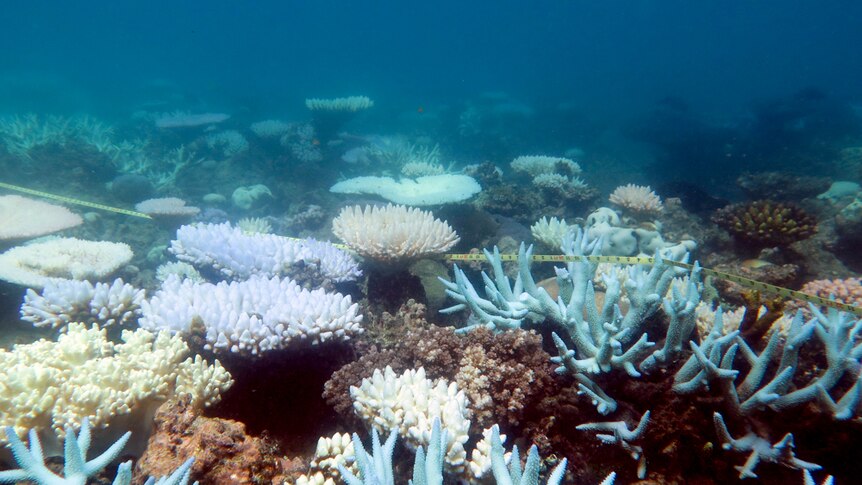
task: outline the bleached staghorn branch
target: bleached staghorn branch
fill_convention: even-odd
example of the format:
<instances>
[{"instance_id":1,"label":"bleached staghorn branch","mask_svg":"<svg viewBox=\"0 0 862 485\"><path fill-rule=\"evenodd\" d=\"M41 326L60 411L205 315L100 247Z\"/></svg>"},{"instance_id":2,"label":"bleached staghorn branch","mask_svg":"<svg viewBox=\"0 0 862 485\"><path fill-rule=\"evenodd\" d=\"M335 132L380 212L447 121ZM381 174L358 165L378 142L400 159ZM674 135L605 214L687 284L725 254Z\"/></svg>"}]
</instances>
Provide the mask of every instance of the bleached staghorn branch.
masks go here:
<instances>
[{"instance_id":1,"label":"bleached staghorn branch","mask_svg":"<svg viewBox=\"0 0 862 485\"><path fill-rule=\"evenodd\" d=\"M638 463L637 477L641 479L645 478L646 474L646 460L642 447L630 442L640 440L644 435L650 419L650 411L646 411L640 420L637 426L633 430L629 430L626 422L622 421L609 422L587 423L577 426L576 430L596 432L595 438L604 444L617 445L630 454Z\"/></svg>"},{"instance_id":2,"label":"bleached staghorn branch","mask_svg":"<svg viewBox=\"0 0 862 485\"><path fill-rule=\"evenodd\" d=\"M776 463L789 468L808 470L819 470L822 466L798 459L794 453L794 441L792 433L788 433L780 440L774 444L763 438L753 433L749 433L738 439L732 437L720 413L714 413L714 425L723 449L750 453L744 465L735 467L740 473L738 478L758 478L753 469L762 461Z\"/></svg>"},{"instance_id":3,"label":"bleached staghorn branch","mask_svg":"<svg viewBox=\"0 0 862 485\"><path fill-rule=\"evenodd\" d=\"M499 249L484 252L492 268L493 277L483 272L482 277L485 288L485 298L481 297L467 277L456 265L454 281L442 280L448 293L458 304L442 310L445 314L469 308L479 323L461 330L466 332L479 325L498 331L519 328L525 319L535 322L548 321L559 328L559 334L554 332L554 341L560 353L553 361L561 365L556 372L574 374L581 386L581 391L591 396L603 412L611 412L617 404L586 375L606 373L620 368L633 377L641 376L636 365L652 345L644 329L647 319L659 309L674 277L686 272L669 264L658 253L652 266L633 266L628 269L623 283L613 274L603 276L606 288L604 302L601 308L597 307L593 282L598 263L584 258L577 258L555 269L560 294L555 301L545 289L537 285L530 271L532 248L521 244L518 256L518 274L513 284L503 271ZM699 266L695 265L695 269L685 292L677 288L663 304L672 321L668 329L669 341L651 357L645 368L650 370L669 361L679 352L694 326L694 308L700 299ZM562 252L568 256L598 256L601 245L599 240L591 240L581 228L575 227L562 241ZM629 310L623 315L619 306L623 284L629 303ZM574 345L569 350L564 336Z\"/></svg>"},{"instance_id":4,"label":"bleached staghorn branch","mask_svg":"<svg viewBox=\"0 0 862 485\"><path fill-rule=\"evenodd\" d=\"M862 376L860 372L860 359L862 355L862 346L857 337L862 328L862 321L847 313L831 310L825 315L812 305L815 318L805 323L801 311L796 313L780 346L781 332L774 331L761 354L756 354L739 335L738 331L723 335L722 312L717 312L713 328L700 344L689 342L694 353L676 374L674 390L679 393L689 393L708 388L715 382L724 396L726 411L736 419L765 408L780 411L816 400L837 420L849 419L858 413L862 399ZM824 347L828 367L822 374L797 390L791 390L801 346L810 340L815 333ZM828 392L849 372L855 383L836 402ZM749 368L744 380L736 384L740 371L733 368L737 353L741 354ZM777 360L779 365L768 381L767 370ZM778 360L779 346L781 355Z\"/></svg>"}]
</instances>

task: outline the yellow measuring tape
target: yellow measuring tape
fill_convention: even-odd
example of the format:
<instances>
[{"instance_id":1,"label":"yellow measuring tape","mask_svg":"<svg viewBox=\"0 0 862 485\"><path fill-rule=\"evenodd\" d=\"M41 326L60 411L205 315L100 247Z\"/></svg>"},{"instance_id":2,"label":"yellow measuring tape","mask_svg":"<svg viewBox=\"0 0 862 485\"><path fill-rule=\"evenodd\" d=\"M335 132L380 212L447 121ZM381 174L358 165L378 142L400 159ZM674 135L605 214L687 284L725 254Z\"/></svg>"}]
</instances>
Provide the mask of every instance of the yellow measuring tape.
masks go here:
<instances>
[{"instance_id":1,"label":"yellow measuring tape","mask_svg":"<svg viewBox=\"0 0 862 485\"><path fill-rule=\"evenodd\" d=\"M810 302L818 305L830 307L862 316L862 308L821 297L750 279L728 273L705 268L701 268L703 273L709 275L736 283L766 293L776 295L786 298ZM0 182L0 188L68 203L146 219L153 219L150 215L138 212L66 197ZM532 255L532 262L572 262L585 259L592 262L631 265L649 265L655 263L655 259L651 257L592 256L542 255ZM447 254L442 257L450 261L482 261L486 259L484 254ZM670 260L665 261L671 265L691 270L693 265ZM517 254L500 254L502 261L517 261ZM334 244L338 249L349 250L350 248L342 244Z\"/></svg>"},{"instance_id":2,"label":"yellow measuring tape","mask_svg":"<svg viewBox=\"0 0 862 485\"><path fill-rule=\"evenodd\" d=\"M153 219L150 215L139 212L114 207L81 200L57 195L27 188L0 182L0 188L2 188L18 192L54 200L70 204L78 205L107 211L146 219Z\"/></svg>"},{"instance_id":3,"label":"yellow measuring tape","mask_svg":"<svg viewBox=\"0 0 862 485\"><path fill-rule=\"evenodd\" d=\"M858 316L862 316L862 307L846 304L818 296L754 280L729 273L705 268L700 268L703 273L741 285L761 292L775 295L790 299L795 299L852 313ZM573 262L585 260L598 263L607 263L629 265L650 265L655 263L655 257L592 256L543 255L532 255L532 262ZM486 257L482 254L448 254L443 257L450 261L485 261ZM665 259L665 263L690 270L695 267L690 264ZM518 254L500 254L501 261L517 261Z\"/></svg>"}]
</instances>

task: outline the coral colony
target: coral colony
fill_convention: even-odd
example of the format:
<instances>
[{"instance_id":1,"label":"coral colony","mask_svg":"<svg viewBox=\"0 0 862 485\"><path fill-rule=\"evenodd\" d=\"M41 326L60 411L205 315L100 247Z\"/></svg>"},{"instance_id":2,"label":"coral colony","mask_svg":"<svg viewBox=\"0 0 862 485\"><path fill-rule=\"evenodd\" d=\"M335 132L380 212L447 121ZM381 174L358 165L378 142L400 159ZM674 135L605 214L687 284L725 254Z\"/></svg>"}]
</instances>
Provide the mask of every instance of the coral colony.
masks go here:
<instances>
[{"instance_id":1,"label":"coral colony","mask_svg":"<svg viewBox=\"0 0 862 485\"><path fill-rule=\"evenodd\" d=\"M254 120L216 112L141 113L130 125L115 128L93 118L26 115L0 119L0 162L17 185L36 164L53 164L59 174L85 159L98 161L110 184L72 175L68 181L47 173L38 190L57 190L61 181L98 205L58 204L23 195L0 195L0 277L16 311L1 323L11 330L0 351L0 441L11 453L0 456L0 483L29 481L44 485L144 481L151 484L263 483L333 485L483 483L511 484L716 483L759 477L770 483L848 483L860 472L853 445L862 437L862 320L852 312L765 292L767 283L855 306L862 302L860 279L844 266L842 248L859 241L862 188L850 181L807 191L816 181L775 173L741 177L743 191L763 197L764 186L799 196L724 204L699 213L656 185L599 186L598 157L576 147L561 153L519 154L481 163L457 163L458 149L429 137L353 133L374 102L366 96L306 99L308 121ZM491 97L464 109L456 128L463 137L479 137L503 102ZM749 279L726 281L711 276L711 266ZM102 453L88 460L91 445Z\"/></svg>"}]
</instances>

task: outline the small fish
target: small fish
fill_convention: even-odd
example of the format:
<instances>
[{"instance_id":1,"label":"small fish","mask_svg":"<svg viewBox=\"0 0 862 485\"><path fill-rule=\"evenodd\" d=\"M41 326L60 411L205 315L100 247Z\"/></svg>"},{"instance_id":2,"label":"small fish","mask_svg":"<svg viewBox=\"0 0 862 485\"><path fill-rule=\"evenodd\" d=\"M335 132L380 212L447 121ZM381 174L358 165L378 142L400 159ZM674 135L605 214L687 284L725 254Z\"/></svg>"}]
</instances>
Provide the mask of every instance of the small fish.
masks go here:
<instances>
[{"instance_id":1,"label":"small fish","mask_svg":"<svg viewBox=\"0 0 862 485\"><path fill-rule=\"evenodd\" d=\"M321 143L319 139L315 138L310 142L315 146L319 146Z\"/></svg>"},{"instance_id":2,"label":"small fish","mask_svg":"<svg viewBox=\"0 0 862 485\"><path fill-rule=\"evenodd\" d=\"M420 105L417 109L417 113L424 113L424 108L421 106Z\"/></svg>"},{"instance_id":3,"label":"small fish","mask_svg":"<svg viewBox=\"0 0 862 485\"><path fill-rule=\"evenodd\" d=\"M744 268L751 269L758 269L763 268L769 266L773 266L773 264L767 261L762 260L758 259L746 259L741 264Z\"/></svg>"}]
</instances>

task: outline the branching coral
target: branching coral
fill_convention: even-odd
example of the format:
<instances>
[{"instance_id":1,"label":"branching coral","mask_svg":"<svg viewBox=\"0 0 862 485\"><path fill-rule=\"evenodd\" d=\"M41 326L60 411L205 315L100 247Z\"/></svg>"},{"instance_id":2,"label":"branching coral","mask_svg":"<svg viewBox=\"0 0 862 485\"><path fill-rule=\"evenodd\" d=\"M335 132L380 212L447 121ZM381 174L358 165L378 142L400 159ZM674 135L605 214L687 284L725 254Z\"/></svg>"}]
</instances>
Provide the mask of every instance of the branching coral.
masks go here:
<instances>
[{"instance_id":1,"label":"branching coral","mask_svg":"<svg viewBox=\"0 0 862 485\"><path fill-rule=\"evenodd\" d=\"M624 421L593 423L587 423L577 426L577 430L596 432L595 438L605 444L610 444L618 446L630 454L638 463L637 477L641 479L646 478L646 457L642 447L631 443L633 441L641 440L649 423L650 415L650 411L646 411L641 418L637 426L633 430L629 430L627 425Z\"/></svg>"},{"instance_id":2,"label":"branching coral","mask_svg":"<svg viewBox=\"0 0 862 485\"><path fill-rule=\"evenodd\" d=\"M272 350L285 348L298 342L313 346L331 340L346 340L362 331L358 306L347 296L318 289L309 291L292 280L275 277L269 278L255 275L242 282L198 283L171 275L150 300L143 302L140 327L156 331L165 330L190 334L201 329L205 334L207 348L219 352L230 352L255 355Z\"/></svg>"},{"instance_id":3,"label":"branching coral","mask_svg":"<svg viewBox=\"0 0 862 485\"><path fill-rule=\"evenodd\" d=\"M76 435L71 427L66 426L64 479L50 471L44 463L43 451L36 430L30 430L29 435L30 449L26 448L13 427L6 427L5 433L17 462L23 468L0 472L0 483L11 483L23 480L32 480L44 485L57 485L82 483L106 467L109 463L117 458L132 433L127 432L99 456L91 460L86 459L90 443L90 427L89 420L84 418L81 424L80 434ZM123 482L120 477L129 474L130 464L121 466L122 470L113 484L119 485Z\"/></svg>"},{"instance_id":4,"label":"branching coral","mask_svg":"<svg viewBox=\"0 0 862 485\"><path fill-rule=\"evenodd\" d=\"M88 329L83 324L71 323L57 342L41 340L32 344L15 346L11 351L0 351L0 410L0 424L14 427L19 431L25 429L52 430L59 435L66 426L78 426L88 415L95 426L102 428L118 416L143 416L156 405L174 395L190 393L197 407L213 404L232 383L230 376L218 362L211 366L199 356L187 358L189 348L178 335L170 336L166 331L155 335L144 330L122 331L123 343L116 344L107 340L106 331L94 326Z\"/></svg>"},{"instance_id":5,"label":"branching coral","mask_svg":"<svg viewBox=\"0 0 862 485\"><path fill-rule=\"evenodd\" d=\"M131 436L130 431L124 434L99 456L91 460L85 459L91 443L91 428L87 418L82 421L79 435L75 434L73 428L66 426L63 477L56 475L45 465L42 447L37 433L31 429L29 433L29 448L26 447L12 427L6 427L5 432L14 456L21 469L0 471L0 483L13 483L25 480L33 481L40 485L76 485L85 484L88 478L96 475L117 458ZM189 479L194 458L190 458L168 475L158 479L151 477L145 481L143 485L187 485ZM131 471L132 461L127 461L119 465L113 485L130 485L132 477Z\"/></svg>"},{"instance_id":6,"label":"branching coral","mask_svg":"<svg viewBox=\"0 0 862 485\"><path fill-rule=\"evenodd\" d=\"M455 281L444 281L448 293L458 304L441 311L447 313L469 309L477 323L463 330L468 331L479 326L501 331L519 328L526 319L535 322L547 321L563 330L562 334L575 345L573 349L556 333L552 334L560 355L553 360L560 365L558 372L569 372L578 380L581 390L592 398L601 413L613 412L617 404L588 376L619 369L634 377L640 376L636 364L641 361L641 371L648 372L670 360L682 350L682 344L694 328L694 310L700 298L699 269L697 264L687 289L673 291L662 307L671 319L664 346L647 357L648 349L655 343L649 342L645 327L646 320L662 306L662 295L666 295L674 276L682 273L659 257L648 271L640 267L630 268L625 281L625 295L629 301L628 310L623 314L618 303L622 295L623 283L612 275L607 277L604 301L599 309L592 280L598 263L576 258L564 268L555 268L560 294L556 300L543 288L536 284L529 267L533 250L521 245L518 258L519 273L513 285L503 270L499 251L484 252L493 269L494 278L482 273L487 297L482 298L462 270L455 266ZM600 248L596 240L592 240L578 227L565 236L562 247L567 256L598 256Z\"/></svg>"},{"instance_id":7,"label":"branching coral","mask_svg":"<svg viewBox=\"0 0 862 485\"><path fill-rule=\"evenodd\" d=\"M493 426L491 440L491 453L492 469L497 485L539 485L539 474L541 462L537 448L534 444L530 449L523 470L520 465L521 461L516 445L513 449L512 455L507 464L500 436L498 426ZM559 485L565 476L567 461L564 457L560 462L549 474L546 483L548 485Z\"/></svg>"},{"instance_id":8,"label":"branching coral","mask_svg":"<svg viewBox=\"0 0 862 485\"><path fill-rule=\"evenodd\" d=\"M720 413L714 413L714 420L715 428L724 449L740 452L750 452L749 456L744 465L735 467L740 473L738 478L758 478L753 469L762 461L776 463L793 469L820 470L820 465L797 459L794 453L794 442L793 435L788 433L780 440L774 444L761 437L751 433L736 439L732 437Z\"/></svg>"},{"instance_id":9,"label":"branching coral","mask_svg":"<svg viewBox=\"0 0 862 485\"><path fill-rule=\"evenodd\" d=\"M736 417L747 416L767 407L778 412L810 402L816 402L836 419L845 420L857 415L862 397L862 378L858 373L862 351L862 343L858 343L857 337L862 329L862 320L856 320L849 314L831 310L825 315L812 306L815 318L803 324L803 313L798 311L786 333L778 365L769 381L764 382L768 371L779 354L780 332L773 332L765 348L758 354L740 337L738 331L723 334L721 312L717 313L712 331L698 344L690 342L694 353L676 374L674 390L680 393L690 393L705 389L715 382L724 398L727 412ZM810 340L814 334L824 347L827 364L826 370L796 390L792 390L801 346ZM855 382L837 401L829 394L845 374L849 374ZM750 368L741 383L736 383L741 371L733 368L737 352L741 353Z\"/></svg>"},{"instance_id":10,"label":"branching coral","mask_svg":"<svg viewBox=\"0 0 862 485\"><path fill-rule=\"evenodd\" d=\"M101 326L118 325L125 325L134 321L141 313L140 306L145 297L145 292L125 283L119 278L110 284L104 283L93 284L88 281L64 280L53 280L47 283L40 295L31 289L27 290L20 311L22 320L31 322L36 326L50 326L55 329L64 330L69 323L97 323Z\"/></svg>"}]
</instances>

